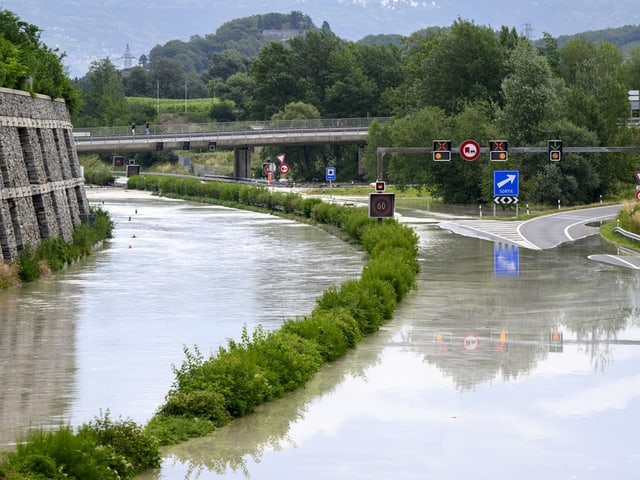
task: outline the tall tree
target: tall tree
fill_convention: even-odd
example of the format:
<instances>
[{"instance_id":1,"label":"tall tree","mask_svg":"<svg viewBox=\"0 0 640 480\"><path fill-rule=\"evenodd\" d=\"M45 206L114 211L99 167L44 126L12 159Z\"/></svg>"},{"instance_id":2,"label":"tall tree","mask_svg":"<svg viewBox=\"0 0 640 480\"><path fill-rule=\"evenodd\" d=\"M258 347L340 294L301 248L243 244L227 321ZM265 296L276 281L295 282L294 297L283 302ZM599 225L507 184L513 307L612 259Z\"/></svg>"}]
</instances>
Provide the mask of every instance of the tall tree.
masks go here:
<instances>
[{"instance_id":1,"label":"tall tree","mask_svg":"<svg viewBox=\"0 0 640 480\"><path fill-rule=\"evenodd\" d=\"M77 124L85 126L112 126L123 121L122 117L126 108L124 89L121 76L111 61L107 58L92 62L88 72L81 82L84 98L84 102L77 116Z\"/></svg>"},{"instance_id":2,"label":"tall tree","mask_svg":"<svg viewBox=\"0 0 640 480\"><path fill-rule=\"evenodd\" d=\"M423 39L415 38L411 48L411 55L408 60L407 75L407 88L411 89L423 106L430 105L439 106L449 113L460 112L468 101L500 101L501 83L505 75L505 48L501 45L497 36L490 28L477 26L471 22L458 19L448 31L441 31L433 35L427 35Z\"/></svg>"},{"instance_id":3,"label":"tall tree","mask_svg":"<svg viewBox=\"0 0 640 480\"><path fill-rule=\"evenodd\" d=\"M317 106L322 114L327 89L334 83L332 77L332 61L343 42L333 32L326 30L314 30L309 32L304 36L297 37L290 40L290 45L293 56L297 75L305 86L305 97L299 99Z\"/></svg>"},{"instance_id":4,"label":"tall tree","mask_svg":"<svg viewBox=\"0 0 640 480\"><path fill-rule=\"evenodd\" d=\"M553 80L551 70L546 59L537 53L529 41L522 38L510 52L509 57L506 63L510 72L501 85L504 102L504 107L502 113L502 126L506 137L516 144L527 145L539 139L539 125L546 120L554 97Z\"/></svg>"},{"instance_id":5,"label":"tall tree","mask_svg":"<svg viewBox=\"0 0 640 480\"><path fill-rule=\"evenodd\" d=\"M149 78L152 84L158 86L158 94L160 98L184 98L185 88L185 76L181 69L180 64L176 59L160 58L151 61L149 72Z\"/></svg>"},{"instance_id":6,"label":"tall tree","mask_svg":"<svg viewBox=\"0 0 640 480\"><path fill-rule=\"evenodd\" d=\"M622 75L623 55L619 48L608 42L602 42L597 45L582 38L568 41L559 51L560 57L560 71L570 91L566 94L568 118L575 124L596 131L600 144L605 145L614 137L620 122L627 118L629 109L626 90Z\"/></svg>"},{"instance_id":7,"label":"tall tree","mask_svg":"<svg viewBox=\"0 0 640 480\"><path fill-rule=\"evenodd\" d=\"M287 104L291 102L300 101L305 98L307 89L303 80L299 76L295 57L291 50L279 42L272 42L260 51L259 55L252 65L251 70L251 76L255 85L255 92L251 106L251 117L258 119L268 119L275 113L284 109Z\"/></svg>"},{"instance_id":8,"label":"tall tree","mask_svg":"<svg viewBox=\"0 0 640 480\"><path fill-rule=\"evenodd\" d=\"M79 106L79 94L71 81L68 77L62 62L64 55L55 50L48 47L40 41L40 28L23 21L17 16L11 12L0 8L0 85L9 88L28 90L47 95L53 98L64 98L68 108L72 114Z\"/></svg>"}]
</instances>

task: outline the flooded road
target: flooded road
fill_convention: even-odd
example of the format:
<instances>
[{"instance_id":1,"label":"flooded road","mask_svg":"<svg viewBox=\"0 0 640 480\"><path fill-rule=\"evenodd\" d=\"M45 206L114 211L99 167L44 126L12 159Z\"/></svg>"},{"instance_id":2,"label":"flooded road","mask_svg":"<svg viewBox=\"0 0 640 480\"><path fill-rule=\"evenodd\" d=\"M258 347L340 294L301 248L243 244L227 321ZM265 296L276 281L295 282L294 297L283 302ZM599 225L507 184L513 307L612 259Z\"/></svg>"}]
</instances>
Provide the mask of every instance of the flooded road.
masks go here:
<instances>
[{"instance_id":1,"label":"flooded road","mask_svg":"<svg viewBox=\"0 0 640 480\"><path fill-rule=\"evenodd\" d=\"M304 388L222 428L209 437L167 448L161 470L146 473L142 479L385 479L466 478L571 479L636 478L640 457L635 426L640 424L640 274L589 260L587 255L614 251L595 236L548 251L525 250L441 231L426 213L414 227L419 235L421 268L417 288L400 306L393 320L342 359L326 367ZM0 308L14 304L13 314L29 310L29 317L2 329L2 353L8 341L14 355L0 357L2 387L0 418L4 426L18 410L23 421L48 421L56 417L86 422L101 407L142 422L151 416L172 382L170 364L182 362L181 346L198 344L205 353L229 337L238 338L243 323L274 328L284 319L309 312L318 293L337 279L356 276L362 265L361 254L319 230L258 214L158 200L137 198L106 202L118 221L117 238L81 267L22 290L2 293ZM6 394L5 385L15 377L20 379ZM235 234L231 246L220 237ZM53 305L49 293L62 299Z\"/></svg>"},{"instance_id":2,"label":"flooded road","mask_svg":"<svg viewBox=\"0 0 640 480\"><path fill-rule=\"evenodd\" d=\"M634 478L640 465L640 451L633 426L640 422L640 277L631 270L613 268L587 259L590 252L611 250L597 236L549 251L524 250L455 235L428 224L414 224L420 236L421 268L418 289L401 305L394 320L343 359L325 368L306 388L224 428L210 436L167 449L162 470L141 477L147 480L229 478L381 479L468 478L573 479Z\"/></svg>"},{"instance_id":3,"label":"flooded road","mask_svg":"<svg viewBox=\"0 0 640 480\"><path fill-rule=\"evenodd\" d=\"M278 327L283 320L310 313L317 296L328 287L359 275L364 261L362 253L322 230L267 215L155 198L144 192L105 189L88 192L90 202L109 211L116 225L113 239L90 257L58 275L0 294L0 445L9 445L30 426L56 425L60 422L78 425L109 409L113 418L126 417L142 423L151 418L173 382L172 364L180 365L184 359L183 348L198 345L203 355L215 350L229 338L238 339L245 324L251 332L258 323L269 329Z\"/></svg>"}]
</instances>

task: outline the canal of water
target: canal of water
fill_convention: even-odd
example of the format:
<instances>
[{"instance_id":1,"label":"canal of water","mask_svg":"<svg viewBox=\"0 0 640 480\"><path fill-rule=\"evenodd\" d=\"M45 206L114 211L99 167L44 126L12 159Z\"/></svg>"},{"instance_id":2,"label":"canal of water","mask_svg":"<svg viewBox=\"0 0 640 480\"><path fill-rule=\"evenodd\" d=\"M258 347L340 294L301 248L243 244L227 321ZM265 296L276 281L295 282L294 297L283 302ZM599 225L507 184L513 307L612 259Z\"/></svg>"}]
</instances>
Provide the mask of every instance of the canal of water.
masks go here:
<instances>
[{"instance_id":1,"label":"canal of water","mask_svg":"<svg viewBox=\"0 0 640 480\"><path fill-rule=\"evenodd\" d=\"M460 236L436 227L441 214L399 209L419 235L421 269L417 288L400 306L394 319L344 358L327 366L304 388L218 430L212 436L165 449L162 468L141 476L144 480L231 478L382 479L467 478L574 479L635 478L640 462L635 429L640 420L640 275L636 272L589 261L587 255L613 251L596 236L548 251L531 251ZM265 215L154 198L135 192L105 190L89 194L92 202L105 205L117 222L116 237L89 259L57 276L0 294L0 429L4 446L29 427L60 422L83 423L103 409L143 423L155 412L172 382L171 364L181 364L183 346L197 345L206 353L230 338L238 339L243 325L276 328L284 319L309 313L322 289L357 275L365 261L360 252L317 229Z\"/></svg>"}]
</instances>

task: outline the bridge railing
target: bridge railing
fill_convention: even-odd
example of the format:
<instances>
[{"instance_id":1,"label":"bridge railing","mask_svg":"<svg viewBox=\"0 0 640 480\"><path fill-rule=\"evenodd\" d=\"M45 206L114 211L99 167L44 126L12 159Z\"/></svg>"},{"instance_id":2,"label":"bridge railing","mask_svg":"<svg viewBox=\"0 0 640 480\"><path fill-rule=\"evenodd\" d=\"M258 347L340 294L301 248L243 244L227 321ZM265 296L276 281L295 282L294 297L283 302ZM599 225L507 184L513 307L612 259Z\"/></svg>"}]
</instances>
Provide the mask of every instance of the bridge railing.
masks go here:
<instances>
[{"instance_id":1,"label":"bridge railing","mask_svg":"<svg viewBox=\"0 0 640 480\"><path fill-rule=\"evenodd\" d=\"M336 130L366 130L373 121L381 123L388 121L389 117L364 117L360 118L309 119L297 120L279 120L257 121L193 123L159 125L151 124L149 128L149 134L155 136L175 134L184 135L205 133L246 132L276 131L281 132L293 131ZM74 128L74 135L77 140L89 140L85 137L119 137L132 135L132 127L128 126L120 126L84 128ZM136 126L135 135L146 135L144 124Z\"/></svg>"}]
</instances>

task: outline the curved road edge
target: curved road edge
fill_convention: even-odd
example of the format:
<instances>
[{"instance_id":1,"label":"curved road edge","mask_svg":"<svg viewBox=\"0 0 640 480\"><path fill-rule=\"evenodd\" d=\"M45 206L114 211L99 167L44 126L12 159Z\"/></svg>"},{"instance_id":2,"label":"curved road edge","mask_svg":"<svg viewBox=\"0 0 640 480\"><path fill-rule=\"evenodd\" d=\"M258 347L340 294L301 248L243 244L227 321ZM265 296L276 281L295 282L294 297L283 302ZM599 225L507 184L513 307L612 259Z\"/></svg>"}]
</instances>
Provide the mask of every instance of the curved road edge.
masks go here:
<instances>
[{"instance_id":1,"label":"curved road edge","mask_svg":"<svg viewBox=\"0 0 640 480\"><path fill-rule=\"evenodd\" d=\"M599 233L601 222L614 218L619 212L621 205L606 206L567 211L541 216L525 221L514 221L473 219L469 220L450 220L438 223L439 227L461 235L483 239L499 243L506 243L533 250L541 250L554 248L564 243L575 241ZM631 254L626 250L623 254L614 255L604 254L589 255L589 259L622 267L640 270L640 255L636 253Z\"/></svg>"}]
</instances>

